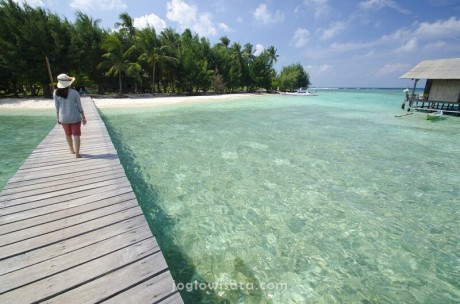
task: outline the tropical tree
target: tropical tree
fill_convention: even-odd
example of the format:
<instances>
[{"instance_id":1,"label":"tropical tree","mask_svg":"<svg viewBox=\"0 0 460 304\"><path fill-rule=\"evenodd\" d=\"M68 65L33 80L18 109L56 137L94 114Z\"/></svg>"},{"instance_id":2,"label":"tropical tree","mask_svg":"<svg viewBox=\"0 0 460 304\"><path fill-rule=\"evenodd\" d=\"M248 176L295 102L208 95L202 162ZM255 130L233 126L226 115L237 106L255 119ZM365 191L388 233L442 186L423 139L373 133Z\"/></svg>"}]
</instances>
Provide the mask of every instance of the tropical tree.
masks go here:
<instances>
[{"instance_id":1,"label":"tropical tree","mask_svg":"<svg viewBox=\"0 0 460 304\"><path fill-rule=\"evenodd\" d=\"M134 21L131 16L130 17L128 13L124 12L119 15L120 22L115 22L115 27L119 29L121 32L125 33L132 38L135 36L136 30L134 26Z\"/></svg>"},{"instance_id":2,"label":"tropical tree","mask_svg":"<svg viewBox=\"0 0 460 304\"><path fill-rule=\"evenodd\" d=\"M174 64L170 64L167 62L163 66L162 80L164 87L164 91L166 91L168 82L173 92L175 91L175 80L177 80L179 76L180 62L179 58L181 57L180 53L181 47L181 36L171 28L165 28L161 33L159 38L160 44L168 46L166 50L169 56L176 58L178 60Z\"/></svg>"},{"instance_id":3,"label":"tropical tree","mask_svg":"<svg viewBox=\"0 0 460 304\"><path fill-rule=\"evenodd\" d=\"M275 47L274 46L270 46L270 47L266 49L266 51L268 55L270 65L273 67L273 64L276 63L279 56L278 54L277 56L277 51Z\"/></svg>"},{"instance_id":4,"label":"tropical tree","mask_svg":"<svg viewBox=\"0 0 460 304\"><path fill-rule=\"evenodd\" d=\"M160 41L157 39L156 34L154 28L147 28L138 33L137 39L137 45L141 46L139 60L147 62L151 66L152 70L152 80L151 93L153 94L155 91L155 80L156 68L157 64L164 65L168 63L172 64L177 63L178 60L174 57L168 54L169 45L160 45Z\"/></svg>"},{"instance_id":5,"label":"tropical tree","mask_svg":"<svg viewBox=\"0 0 460 304\"><path fill-rule=\"evenodd\" d=\"M105 37L102 43L102 47L106 52L101 56L106 60L99 64L99 68L106 71L106 76L118 76L119 84L119 96L123 95L122 94L122 75L133 76L137 78L141 70L140 64L133 62L129 60L131 53L133 50L132 46L128 48L122 37L119 33L115 32Z\"/></svg>"},{"instance_id":6,"label":"tropical tree","mask_svg":"<svg viewBox=\"0 0 460 304\"><path fill-rule=\"evenodd\" d=\"M232 91L242 85L243 69L243 61L242 48L239 43L234 43L230 49L230 67L228 83L229 86Z\"/></svg>"},{"instance_id":7,"label":"tropical tree","mask_svg":"<svg viewBox=\"0 0 460 304\"><path fill-rule=\"evenodd\" d=\"M95 20L80 11L76 11L76 20L72 29L71 46L70 48L72 56L71 58L76 69L77 81L86 80L86 82L94 81L98 84L102 81L101 73L97 67L100 62L103 51L101 48L101 43L104 35L108 35L99 27L100 19ZM102 88L98 85L98 93L102 93Z\"/></svg>"},{"instance_id":8,"label":"tropical tree","mask_svg":"<svg viewBox=\"0 0 460 304\"><path fill-rule=\"evenodd\" d=\"M304 69L300 63L295 64L283 67L279 77L278 83L280 90L285 91L291 91L298 88L303 87L307 87L311 85L308 73Z\"/></svg>"},{"instance_id":9,"label":"tropical tree","mask_svg":"<svg viewBox=\"0 0 460 304\"><path fill-rule=\"evenodd\" d=\"M265 49L261 54L254 59L253 66L252 71L253 69L253 83L256 88L263 88L267 90L267 91L271 90L271 81L273 73L273 70L270 63L270 59L269 55Z\"/></svg>"}]
</instances>

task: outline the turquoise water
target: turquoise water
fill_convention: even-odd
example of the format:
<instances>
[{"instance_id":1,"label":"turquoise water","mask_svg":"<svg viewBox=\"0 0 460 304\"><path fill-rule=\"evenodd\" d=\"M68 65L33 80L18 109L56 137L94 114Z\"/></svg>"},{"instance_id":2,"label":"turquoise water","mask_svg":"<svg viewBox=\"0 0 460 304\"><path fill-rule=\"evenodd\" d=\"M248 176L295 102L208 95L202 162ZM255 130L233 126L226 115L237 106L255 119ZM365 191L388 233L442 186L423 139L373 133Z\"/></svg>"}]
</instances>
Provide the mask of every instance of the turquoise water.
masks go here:
<instances>
[{"instance_id":1,"label":"turquoise water","mask_svg":"<svg viewBox=\"0 0 460 304\"><path fill-rule=\"evenodd\" d=\"M55 113L51 110L0 110L0 190L4 188L8 180L12 177L34 149L50 131L55 124Z\"/></svg>"},{"instance_id":2,"label":"turquoise water","mask_svg":"<svg viewBox=\"0 0 460 304\"><path fill-rule=\"evenodd\" d=\"M134 109L103 109L103 115L146 216L157 238L184 299L189 303L456 303L460 301L459 231L460 139L460 117L444 117L436 121L427 121L423 113L397 118L403 96L401 90L372 90L342 91L319 91L318 97L260 96L213 103Z\"/></svg>"}]
</instances>

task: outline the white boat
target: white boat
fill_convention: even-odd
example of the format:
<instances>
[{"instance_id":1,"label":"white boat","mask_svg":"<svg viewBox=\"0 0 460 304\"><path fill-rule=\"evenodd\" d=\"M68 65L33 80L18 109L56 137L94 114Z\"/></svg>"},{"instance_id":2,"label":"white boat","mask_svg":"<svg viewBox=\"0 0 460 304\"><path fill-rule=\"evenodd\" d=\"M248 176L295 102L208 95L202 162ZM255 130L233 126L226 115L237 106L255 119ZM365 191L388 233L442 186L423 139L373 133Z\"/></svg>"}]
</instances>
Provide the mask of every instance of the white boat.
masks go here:
<instances>
[{"instance_id":1,"label":"white boat","mask_svg":"<svg viewBox=\"0 0 460 304\"><path fill-rule=\"evenodd\" d=\"M283 95L300 96L317 96L317 95L316 91L310 91L307 89L303 89L302 87L300 88L294 92L281 92L279 93Z\"/></svg>"},{"instance_id":2,"label":"white boat","mask_svg":"<svg viewBox=\"0 0 460 304\"><path fill-rule=\"evenodd\" d=\"M438 111L430 113L427 114L427 120L433 120L437 118L438 118L443 115L443 111L441 110Z\"/></svg>"}]
</instances>

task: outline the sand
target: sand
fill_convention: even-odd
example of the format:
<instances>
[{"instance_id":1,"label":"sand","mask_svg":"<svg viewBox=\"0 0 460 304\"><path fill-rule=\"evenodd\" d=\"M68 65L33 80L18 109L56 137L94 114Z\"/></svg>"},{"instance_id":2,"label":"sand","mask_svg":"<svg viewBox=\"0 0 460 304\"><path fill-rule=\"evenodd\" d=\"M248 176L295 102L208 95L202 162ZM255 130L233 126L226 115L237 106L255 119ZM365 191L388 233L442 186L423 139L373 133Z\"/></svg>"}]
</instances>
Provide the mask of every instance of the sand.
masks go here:
<instances>
[{"instance_id":1,"label":"sand","mask_svg":"<svg viewBox=\"0 0 460 304\"><path fill-rule=\"evenodd\" d=\"M134 98L92 98L98 108L125 107L135 107L160 106L183 103L193 103L212 102L232 99L236 99L249 96L251 94L227 94L223 95L197 96L158 97L139 97L135 96ZM19 110L28 109L54 109L54 102L52 99L36 98L7 98L5 99L0 99L0 109L15 109Z\"/></svg>"}]
</instances>

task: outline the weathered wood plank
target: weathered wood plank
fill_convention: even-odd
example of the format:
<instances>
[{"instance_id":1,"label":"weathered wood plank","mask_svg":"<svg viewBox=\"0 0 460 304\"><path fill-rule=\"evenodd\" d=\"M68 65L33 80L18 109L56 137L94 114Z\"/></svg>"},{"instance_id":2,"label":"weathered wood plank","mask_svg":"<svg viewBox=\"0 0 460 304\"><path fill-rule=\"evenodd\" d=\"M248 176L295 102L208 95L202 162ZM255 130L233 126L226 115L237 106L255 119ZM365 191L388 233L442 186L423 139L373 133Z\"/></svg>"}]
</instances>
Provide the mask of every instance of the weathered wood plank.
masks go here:
<instances>
[{"instance_id":1,"label":"weathered wood plank","mask_svg":"<svg viewBox=\"0 0 460 304\"><path fill-rule=\"evenodd\" d=\"M9 259L0 260L0 275L15 271L47 260L51 258L59 256L99 242L114 236L128 232L137 227L143 226L148 229L143 216L139 216L98 229L90 231L75 238L68 239L51 244L48 246L44 247L15 256ZM0 282L3 282L1 275L0 277Z\"/></svg>"},{"instance_id":2,"label":"weathered wood plank","mask_svg":"<svg viewBox=\"0 0 460 304\"><path fill-rule=\"evenodd\" d=\"M154 238L152 237L116 251L112 253L87 262L71 270L62 272L44 279L0 295L0 303L30 303L36 301L46 300L64 291L70 290L77 287L82 284L88 283L117 269L125 267L131 263L159 252L159 248ZM77 297L79 303L81 298L85 294L79 294L74 297L74 302ZM110 282L103 287L110 290L111 286ZM62 304L67 302L58 302Z\"/></svg>"},{"instance_id":3,"label":"weathered wood plank","mask_svg":"<svg viewBox=\"0 0 460 304\"><path fill-rule=\"evenodd\" d=\"M117 196L132 192L130 185L126 183L122 185L112 185L97 189L100 190L92 194L74 199L67 200L67 201L56 199L51 200L46 204L35 207L31 206L28 204L17 206L17 208L21 207L23 208L11 213L0 217L0 228L3 229L3 225L38 217L83 205L91 204L100 200L110 199L117 203L119 197ZM12 208L7 209L11 210Z\"/></svg>"},{"instance_id":4,"label":"weathered wood plank","mask_svg":"<svg viewBox=\"0 0 460 304\"><path fill-rule=\"evenodd\" d=\"M103 168L96 170L92 170L89 172L79 172L79 174L76 174L60 176L55 179L45 178L39 179L37 183L31 184L27 182L20 182L16 184L16 187L12 188L7 188L3 190L0 194L0 198L13 194L20 192L21 193L33 190L41 189L45 185L49 184L50 180L54 186L71 183L76 181L85 180L91 180L92 178L96 178L110 175L114 173L124 172L123 168L119 166L113 166L115 167Z\"/></svg>"},{"instance_id":5,"label":"weathered wood plank","mask_svg":"<svg viewBox=\"0 0 460 304\"><path fill-rule=\"evenodd\" d=\"M104 303L110 304L111 303L115 304L122 303L154 303L161 299L166 297L175 291L174 282L171 275L169 271L167 271L151 278L123 292L104 301ZM179 301L174 303L182 303L182 299L179 297L178 299Z\"/></svg>"},{"instance_id":6,"label":"weathered wood plank","mask_svg":"<svg viewBox=\"0 0 460 304\"><path fill-rule=\"evenodd\" d=\"M139 206L137 206L132 208L104 216L100 218L91 220L87 222L84 222L74 226L65 228L42 235L23 240L18 240L12 239L12 243L0 247L1 248L0 255L0 260L4 259L49 245L70 238L78 237L82 234L95 230L102 228L100 227L108 226L121 221L141 215L143 215Z\"/></svg>"},{"instance_id":7,"label":"weathered wood plank","mask_svg":"<svg viewBox=\"0 0 460 304\"><path fill-rule=\"evenodd\" d=\"M108 207L113 205L122 204L126 201L136 199L134 193L130 191L130 188L126 188L125 193L115 195L113 192L105 192L110 197L96 200L92 200L88 203L85 203L81 205L72 205L71 207L65 208L62 204L50 206L55 207L54 211L50 212L45 208L41 208L42 214L38 214L36 209L31 212L29 217L21 220L8 222L0 226L0 235L7 234L16 231L22 230L57 221L67 218L81 215L85 213L95 211L99 209ZM70 202L74 203L75 201Z\"/></svg>"},{"instance_id":8,"label":"weathered wood plank","mask_svg":"<svg viewBox=\"0 0 460 304\"><path fill-rule=\"evenodd\" d=\"M136 198L127 200L89 211L62 218L43 224L21 229L7 233L3 233L3 228L0 237L0 247L15 243L58 231L68 227L73 227L83 223L102 218L102 217L129 209L134 207L138 209Z\"/></svg>"},{"instance_id":9,"label":"weathered wood plank","mask_svg":"<svg viewBox=\"0 0 460 304\"><path fill-rule=\"evenodd\" d=\"M159 251L157 254L150 255L143 259L138 260L131 264L110 273L77 288L50 299L46 302L50 304L55 303L67 303L78 296L79 303L93 303L101 301L141 281L152 276L157 276L166 271L167 267L166 263ZM159 284L149 290L152 294L163 295L167 295L170 290ZM129 300L128 302L118 302L121 303L150 303L148 302L137 302ZM150 266L155 264L155 268ZM161 279L165 279L164 275Z\"/></svg>"},{"instance_id":10,"label":"weathered wood plank","mask_svg":"<svg viewBox=\"0 0 460 304\"><path fill-rule=\"evenodd\" d=\"M47 192L42 194L11 200L0 200L0 208L2 213L8 214L12 213L11 209L18 207L23 210L22 205L29 203L34 203L40 205L48 204L52 201L60 202L66 199L76 199L80 197L84 197L89 195L93 193L97 193L100 188L104 187L108 187L112 186L119 187L123 185L129 184L126 177L118 177L111 180L108 180L88 185L80 186L75 188L71 187L64 190L60 190L55 192Z\"/></svg>"},{"instance_id":11,"label":"weathered wood plank","mask_svg":"<svg viewBox=\"0 0 460 304\"><path fill-rule=\"evenodd\" d=\"M152 236L149 231L145 226L141 226L135 228L128 232L120 234L96 243L90 245L47 260L6 274L2 278L3 283L0 287L0 294L45 278L63 271L66 271L79 266L80 264L108 254L112 252L131 245L148 238ZM85 261L82 261L81 257L84 257Z\"/></svg>"},{"instance_id":12,"label":"weathered wood plank","mask_svg":"<svg viewBox=\"0 0 460 304\"><path fill-rule=\"evenodd\" d=\"M83 178L76 178L75 176L71 176L62 179L52 184L47 183L42 185L42 187L35 189L30 190L20 189L16 189L19 191L12 191L4 193L0 196L0 200L4 201L17 200L23 198L34 196L39 196L39 195L51 192L56 193L59 191L68 189L69 185L75 189L79 189L76 187L84 186L115 179L125 176L124 170L120 169L118 170L114 170L111 172L106 173L102 175L90 175Z\"/></svg>"}]
</instances>

